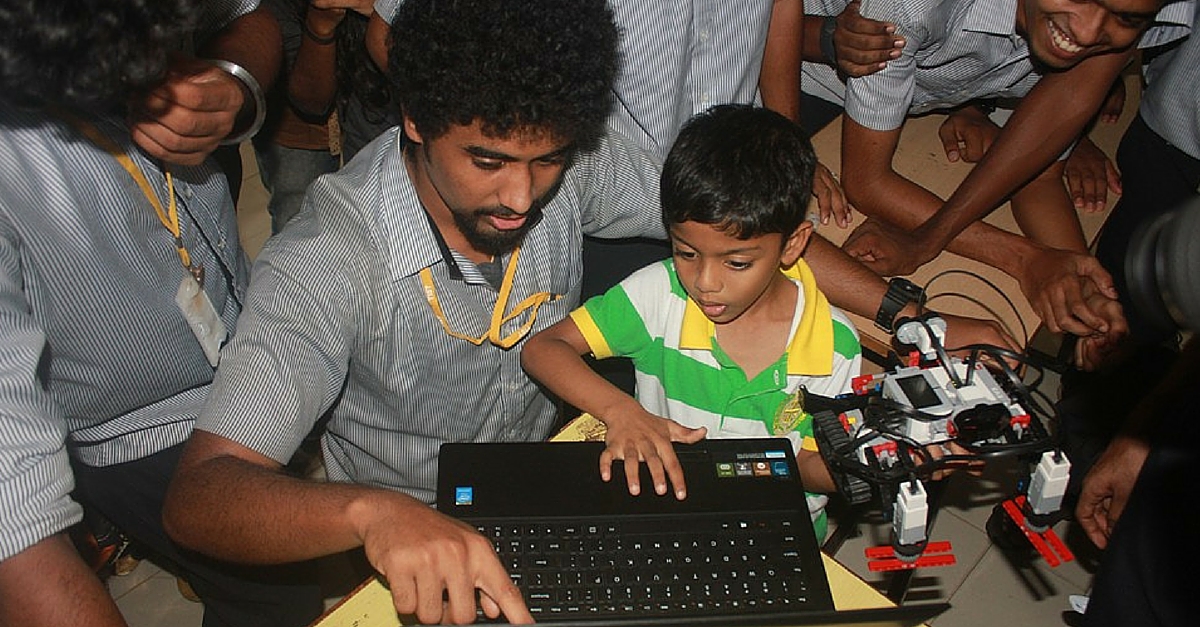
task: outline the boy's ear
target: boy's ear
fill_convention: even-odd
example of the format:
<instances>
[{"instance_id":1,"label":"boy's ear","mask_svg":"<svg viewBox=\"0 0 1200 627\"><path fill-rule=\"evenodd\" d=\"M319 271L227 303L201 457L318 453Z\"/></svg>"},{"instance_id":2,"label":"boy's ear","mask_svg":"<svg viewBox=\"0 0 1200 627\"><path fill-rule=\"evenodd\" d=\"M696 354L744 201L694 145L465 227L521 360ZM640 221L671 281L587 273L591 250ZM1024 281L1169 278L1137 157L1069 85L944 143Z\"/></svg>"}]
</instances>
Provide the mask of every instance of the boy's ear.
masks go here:
<instances>
[{"instance_id":1,"label":"boy's ear","mask_svg":"<svg viewBox=\"0 0 1200 627\"><path fill-rule=\"evenodd\" d=\"M813 226L812 222L808 220L804 220L787 238L784 243L784 248L781 255L781 263L782 267L789 267L795 264L802 255L807 246L813 231Z\"/></svg>"}]
</instances>

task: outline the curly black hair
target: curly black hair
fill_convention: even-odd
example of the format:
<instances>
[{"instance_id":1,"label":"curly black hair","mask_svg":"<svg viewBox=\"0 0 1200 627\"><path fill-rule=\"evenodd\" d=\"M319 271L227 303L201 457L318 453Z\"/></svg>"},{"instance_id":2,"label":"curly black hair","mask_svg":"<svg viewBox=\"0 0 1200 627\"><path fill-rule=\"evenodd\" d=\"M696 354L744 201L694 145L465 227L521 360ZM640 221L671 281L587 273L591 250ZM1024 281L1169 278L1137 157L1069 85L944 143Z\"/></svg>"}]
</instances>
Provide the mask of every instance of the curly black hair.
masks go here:
<instances>
[{"instance_id":1,"label":"curly black hair","mask_svg":"<svg viewBox=\"0 0 1200 627\"><path fill-rule=\"evenodd\" d=\"M23 106L39 106L50 103L77 109L107 111L119 110L131 93L144 89L160 81L167 71L170 53L179 49L194 28L204 0L83 0L47 2L43 0L0 0L0 97Z\"/></svg>"},{"instance_id":2,"label":"curly black hair","mask_svg":"<svg viewBox=\"0 0 1200 627\"><path fill-rule=\"evenodd\" d=\"M617 49L619 34L605 0L407 0L393 20L390 37L389 75L396 85L402 109L423 136L439 137L453 125L468 125L479 120L485 133L499 138L531 129L588 148L601 136L611 103L610 89L619 66Z\"/></svg>"},{"instance_id":3,"label":"curly black hair","mask_svg":"<svg viewBox=\"0 0 1200 627\"><path fill-rule=\"evenodd\" d=\"M683 127L665 162L660 184L663 221L669 232L671 225L693 221L720 227L732 236L743 239L773 233L789 236L806 218L816 158L807 134L798 126L783 116L770 110L748 105L719 105L695 116Z\"/></svg>"}]
</instances>

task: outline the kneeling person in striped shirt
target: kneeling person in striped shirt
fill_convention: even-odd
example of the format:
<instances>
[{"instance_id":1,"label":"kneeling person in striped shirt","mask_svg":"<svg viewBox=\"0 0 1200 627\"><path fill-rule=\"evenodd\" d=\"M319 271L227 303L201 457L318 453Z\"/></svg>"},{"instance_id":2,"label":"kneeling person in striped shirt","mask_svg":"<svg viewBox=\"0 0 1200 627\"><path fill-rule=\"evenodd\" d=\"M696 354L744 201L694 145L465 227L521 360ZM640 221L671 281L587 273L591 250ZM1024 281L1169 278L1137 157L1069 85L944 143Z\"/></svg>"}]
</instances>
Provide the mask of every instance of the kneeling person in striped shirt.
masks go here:
<instances>
[{"instance_id":1,"label":"kneeling person in striped shirt","mask_svg":"<svg viewBox=\"0 0 1200 627\"><path fill-rule=\"evenodd\" d=\"M801 387L823 396L848 392L861 367L861 351L856 331L842 312L829 305L801 256L814 227L806 217L816 156L803 130L770 110L742 105L723 105L696 116L684 128L668 156L661 179L663 219L671 240L672 257L641 269L604 294L591 299L565 319L528 340L521 357L524 369L564 400L604 421L608 429L600 466L603 479L610 479L613 459L646 462L659 495L674 487L676 498L686 498L685 479L670 442L694 442L705 437L785 436L792 441L819 538L826 532L823 494L836 490L812 437L811 415L785 409L791 396ZM589 353L600 359L617 356L633 358L637 380L636 400L595 374L581 357ZM625 475L632 495L641 491L636 462Z\"/></svg>"}]
</instances>

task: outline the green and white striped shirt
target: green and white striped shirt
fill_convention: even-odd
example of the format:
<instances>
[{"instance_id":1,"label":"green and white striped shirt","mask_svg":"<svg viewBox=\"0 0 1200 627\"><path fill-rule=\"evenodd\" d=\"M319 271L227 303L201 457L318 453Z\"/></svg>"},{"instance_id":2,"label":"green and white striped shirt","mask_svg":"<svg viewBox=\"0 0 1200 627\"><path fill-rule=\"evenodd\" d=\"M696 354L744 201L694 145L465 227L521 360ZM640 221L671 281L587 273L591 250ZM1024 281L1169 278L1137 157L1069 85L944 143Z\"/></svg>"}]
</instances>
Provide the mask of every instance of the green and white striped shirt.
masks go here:
<instances>
[{"instance_id":1,"label":"green and white striped shirt","mask_svg":"<svg viewBox=\"0 0 1200 627\"><path fill-rule=\"evenodd\" d=\"M851 381L861 370L861 349L855 329L842 312L832 307L816 287L810 271L802 260L787 273L799 287L788 349L776 362L748 381L743 370L721 349L715 337L715 326L689 297L677 277L673 261L665 260L641 269L604 294L591 299L571 315L597 359L618 356L631 357L635 368L638 401L650 412L691 427L707 427L709 438L787 436L795 450L817 451L810 418L806 413L797 424L774 424L777 412L800 386L816 394L831 396L851 391ZM823 498L809 498L818 534L824 535Z\"/></svg>"}]
</instances>

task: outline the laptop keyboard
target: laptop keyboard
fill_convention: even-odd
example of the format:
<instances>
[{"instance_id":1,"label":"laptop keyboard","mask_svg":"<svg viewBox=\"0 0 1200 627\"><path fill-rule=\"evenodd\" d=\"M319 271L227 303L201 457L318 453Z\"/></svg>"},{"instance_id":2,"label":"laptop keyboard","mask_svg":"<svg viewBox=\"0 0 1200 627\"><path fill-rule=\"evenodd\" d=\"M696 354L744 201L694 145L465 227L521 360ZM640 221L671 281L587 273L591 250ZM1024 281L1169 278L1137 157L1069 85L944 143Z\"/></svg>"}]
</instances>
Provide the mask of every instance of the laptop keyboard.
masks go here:
<instances>
[{"instance_id":1,"label":"laptop keyboard","mask_svg":"<svg viewBox=\"0 0 1200 627\"><path fill-rule=\"evenodd\" d=\"M503 564L522 591L533 617L539 622L613 616L682 617L729 613L779 612L797 609L806 602L807 592L797 525L809 525L811 521L782 518L777 511L768 517L749 517L694 515L683 520L646 518L604 522L589 520L558 520L535 523L475 523L479 531L493 542Z\"/></svg>"}]
</instances>

